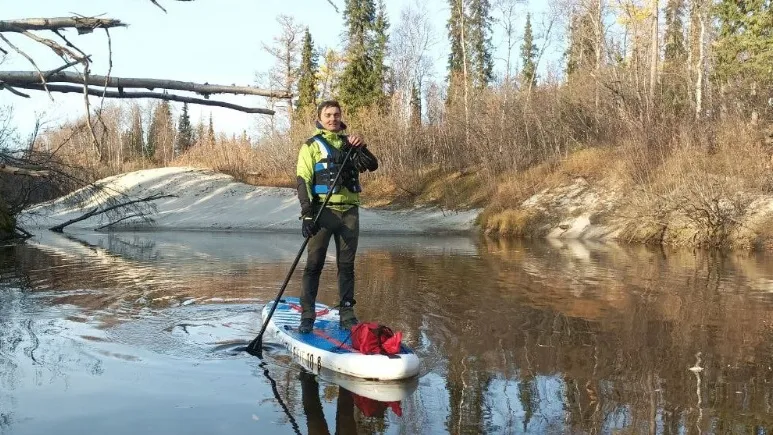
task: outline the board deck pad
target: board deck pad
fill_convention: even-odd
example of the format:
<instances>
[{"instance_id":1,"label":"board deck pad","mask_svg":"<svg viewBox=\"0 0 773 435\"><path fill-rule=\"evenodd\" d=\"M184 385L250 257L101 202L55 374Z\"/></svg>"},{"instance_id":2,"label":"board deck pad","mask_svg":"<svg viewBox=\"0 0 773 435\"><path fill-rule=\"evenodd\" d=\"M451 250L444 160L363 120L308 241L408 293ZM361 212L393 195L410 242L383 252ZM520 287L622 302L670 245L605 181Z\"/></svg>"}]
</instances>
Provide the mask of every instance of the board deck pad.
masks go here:
<instances>
[{"instance_id":1,"label":"board deck pad","mask_svg":"<svg viewBox=\"0 0 773 435\"><path fill-rule=\"evenodd\" d=\"M354 376L372 379L402 379L418 374L418 358L412 350L401 342L401 351L394 355L364 355L352 347L351 330L339 327L339 310L320 303L316 304L316 317L312 333L301 334L298 330L301 319L300 299L296 297L287 297L280 300L268 324L269 336L283 344L298 359L305 361L307 366L323 367ZM263 309L264 322L274 302L270 301Z\"/></svg>"},{"instance_id":2,"label":"board deck pad","mask_svg":"<svg viewBox=\"0 0 773 435\"><path fill-rule=\"evenodd\" d=\"M340 328L340 319L338 310L332 309L322 304L316 304L316 317L312 333L304 334L297 331L301 320L301 306L298 298L285 298L280 301L273 315L273 320L277 326L283 329L296 340L328 352L337 353L360 353L352 347L351 330ZM410 349L401 344L401 353L413 353Z\"/></svg>"}]
</instances>

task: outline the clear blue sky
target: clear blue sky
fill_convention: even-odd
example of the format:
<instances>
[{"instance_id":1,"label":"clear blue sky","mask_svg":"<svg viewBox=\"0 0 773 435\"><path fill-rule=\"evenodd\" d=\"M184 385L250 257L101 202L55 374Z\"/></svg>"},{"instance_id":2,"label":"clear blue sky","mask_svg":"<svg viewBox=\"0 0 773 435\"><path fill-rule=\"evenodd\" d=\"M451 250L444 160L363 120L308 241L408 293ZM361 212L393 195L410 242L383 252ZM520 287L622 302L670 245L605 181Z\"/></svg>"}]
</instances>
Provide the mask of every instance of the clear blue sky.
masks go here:
<instances>
[{"instance_id":1,"label":"clear blue sky","mask_svg":"<svg viewBox=\"0 0 773 435\"><path fill-rule=\"evenodd\" d=\"M317 47L341 48L343 22L340 14L325 0L197 0L192 2L158 1L168 10L166 14L148 0L48 0L26 1L2 0L2 19L83 15L100 15L123 20L129 27L112 29L113 68L111 74L116 76L162 78L222 84L254 85L256 73L266 72L274 61L262 48L261 43L270 43L280 30L275 18L280 14L292 15L300 24L308 25ZM31 90L32 99L26 100L0 90L0 106L13 105L14 123L22 134L28 133L39 115L52 125L81 116L85 113L82 95L53 94L54 102L44 93ZM422 1L432 18L437 41L432 54L436 60L436 80L444 77L448 48L445 25L449 15L447 0L386 0L389 20L395 26L403 8L417 1ZM213 115L216 130L228 133L252 132L259 116L206 106L190 106L193 121ZM108 54L106 33L100 30L88 35L78 35L72 30L67 36L93 59L92 74L106 74L108 70ZM42 70L56 68L63 62L49 50L32 43L20 35L11 34L7 37L35 58ZM1 70L32 70L30 63L16 54L0 65ZM242 96L212 96L218 99L249 106L263 106L258 97ZM499 31L495 29L494 44L501 59L504 47ZM532 0L532 10L543 8L546 2ZM344 0L332 0L342 11ZM518 8L519 15L525 15L525 6ZM92 105L100 100L92 98ZM517 33L522 34L522 23ZM517 46L512 55L517 56ZM497 60L499 69L503 63Z\"/></svg>"}]
</instances>

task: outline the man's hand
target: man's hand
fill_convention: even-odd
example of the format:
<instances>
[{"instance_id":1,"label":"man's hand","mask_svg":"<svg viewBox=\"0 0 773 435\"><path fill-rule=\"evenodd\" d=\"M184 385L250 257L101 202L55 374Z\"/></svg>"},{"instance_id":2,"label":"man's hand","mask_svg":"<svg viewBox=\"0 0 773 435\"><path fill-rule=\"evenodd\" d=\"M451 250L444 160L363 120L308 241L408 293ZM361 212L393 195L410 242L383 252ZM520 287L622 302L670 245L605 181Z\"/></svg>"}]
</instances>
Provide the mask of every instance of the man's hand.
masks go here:
<instances>
[{"instance_id":1,"label":"man's hand","mask_svg":"<svg viewBox=\"0 0 773 435\"><path fill-rule=\"evenodd\" d=\"M304 216L302 219L302 234L304 238L308 238L312 237L317 234L318 228L311 216Z\"/></svg>"},{"instance_id":2,"label":"man's hand","mask_svg":"<svg viewBox=\"0 0 773 435\"><path fill-rule=\"evenodd\" d=\"M357 148L364 147L366 146L364 141L362 137L355 135L349 135L347 138L349 143L353 148Z\"/></svg>"}]
</instances>

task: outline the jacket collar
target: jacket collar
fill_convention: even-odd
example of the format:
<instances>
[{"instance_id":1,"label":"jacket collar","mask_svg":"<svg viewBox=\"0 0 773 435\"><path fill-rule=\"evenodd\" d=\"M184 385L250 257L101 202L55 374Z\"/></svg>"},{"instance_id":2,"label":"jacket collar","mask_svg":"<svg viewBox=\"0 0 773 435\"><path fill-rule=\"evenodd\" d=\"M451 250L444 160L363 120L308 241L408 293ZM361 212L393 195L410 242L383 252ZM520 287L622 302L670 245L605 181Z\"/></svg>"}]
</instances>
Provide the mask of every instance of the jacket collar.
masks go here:
<instances>
[{"instance_id":1,"label":"jacket collar","mask_svg":"<svg viewBox=\"0 0 773 435\"><path fill-rule=\"evenodd\" d=\"M344 133L347 128L346 124L343 122L341 122L341 130L335 132L328 130L325 129L319 121L315 121L315 125L317 129L317 133L334 134L340 135L341 134L346 134Z\"/></svg>"}]
</instances>

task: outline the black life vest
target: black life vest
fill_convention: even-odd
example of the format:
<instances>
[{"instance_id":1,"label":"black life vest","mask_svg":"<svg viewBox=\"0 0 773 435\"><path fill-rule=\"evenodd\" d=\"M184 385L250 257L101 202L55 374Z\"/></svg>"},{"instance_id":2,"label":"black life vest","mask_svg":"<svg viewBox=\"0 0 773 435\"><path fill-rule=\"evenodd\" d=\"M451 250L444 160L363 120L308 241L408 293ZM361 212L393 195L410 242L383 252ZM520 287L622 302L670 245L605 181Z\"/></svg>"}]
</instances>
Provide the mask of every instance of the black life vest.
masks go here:
<instances>
[{"instance_id":1,"label":"black life vest","mask_svg":"<svg viewBox=\"0 0 773 435\"><path fill-rule=\"evenodd\" d=\"M307 143L316 142L319 146L321 154L321 158L314 166L314 176L312 182L312 193L315 195L326 195L333 183L338 173L345 156L345 153L329 144L323 136L320 134L311 138ZM354 193L358 193L362 191L359 181L359 172L350 158L344 166L338 182L333 188L333 193L339 193L341 185Z\"/></svg>"}]
</instances>

